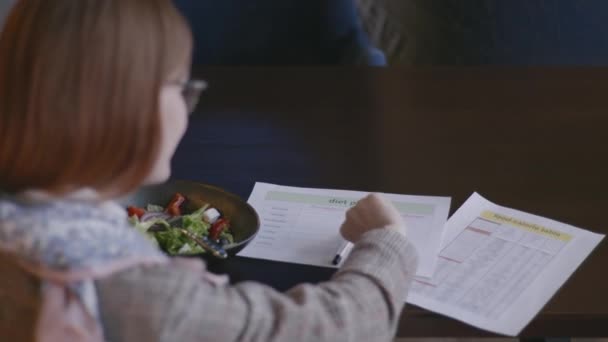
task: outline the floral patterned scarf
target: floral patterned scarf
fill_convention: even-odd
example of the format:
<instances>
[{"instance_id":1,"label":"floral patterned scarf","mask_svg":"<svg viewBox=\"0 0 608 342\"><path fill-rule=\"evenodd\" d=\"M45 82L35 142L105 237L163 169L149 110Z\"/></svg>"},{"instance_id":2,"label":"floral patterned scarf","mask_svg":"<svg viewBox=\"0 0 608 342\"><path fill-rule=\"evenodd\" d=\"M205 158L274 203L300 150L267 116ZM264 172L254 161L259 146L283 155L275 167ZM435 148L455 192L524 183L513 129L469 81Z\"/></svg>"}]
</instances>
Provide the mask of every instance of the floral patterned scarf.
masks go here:
<instances>
[{"instance_id":1,"label":"floral patterned scarf","mask_svg":"<svg viewBox=\"0 0 608 342\"><path fill-rule=\"evenodd\" d=\"M72 341L103 341L103 330L99 321L96 290L94 280L134 266L173 263L200 273L205 280L218 284L226 284L226 278L218 278L206 272L203 263L197 259L169 259L143 235L129 226L125 210L115 203L97 201L95 192L88 190L83 190L60 199L38 192L28 192L15 196L0 195L0 251L15 255L23 269L41 279L42 304L36 328L36 340L41 342Z\"/></svg>"}]
</instances>

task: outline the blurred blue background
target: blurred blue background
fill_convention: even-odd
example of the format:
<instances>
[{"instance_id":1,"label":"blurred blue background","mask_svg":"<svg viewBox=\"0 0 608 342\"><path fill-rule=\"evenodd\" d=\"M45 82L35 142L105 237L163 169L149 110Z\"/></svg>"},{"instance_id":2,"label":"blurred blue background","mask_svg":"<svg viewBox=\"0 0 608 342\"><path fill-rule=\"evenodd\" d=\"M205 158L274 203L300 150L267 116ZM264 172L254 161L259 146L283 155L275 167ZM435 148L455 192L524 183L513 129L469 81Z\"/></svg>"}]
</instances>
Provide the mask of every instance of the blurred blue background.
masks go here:
<instances>
[{"instance_id":1,"label":"blurred blue background","mask_svg":"<svg viewBox=\"0 0 608 342\"><path fill-rule=\"evenodd\" d=\"M425 0L424 4L418 0L421 16L426 15L427 21L424 25L432 34L424 38L433 40L436 48L422 49L416 62L423 64L472 65L487 64L532 65L606 65L608 61L608 1L602 0ZM424 37L424 29L413 32Z\"/></svg>"},{"instance_id":2,"label":"blurred blue background","mask_svg":"<svg viewBox=\"0 0 608 342\"><path fill-rule=\"evenodd\" d=\"M479 65L490 64L513 65L608 65L608 1L604 0L174 0L191 23L196 37L195 63L203 65L324 65L351 64L384 65L384 58L374 47L379 47L386 52L391 64L421 65ZM0 0L0 23L6 14L13 0Z\"/></svg>"},{"instance_id":3,"label":"blurred blue background","mask_svg":"<svg viewBox=\"0 0 608 342\"><path fill-rule=\"evenodd\" d=\"M352 0L175 0L176 5L189 20L195 35L196 44L194 63L200 65L319 65L360 64L381 66L385 64L384 56L371 45L359 19L356 3Z\"/></svg>"},{"instance_id":4,"label":"blurred blue background","mask_svg":"<svg viewBox=\"0 0 608 342\"><path fill-rule=\"evenodd\" d=\"M491 28L491 50L487 57L489 63L536 64L565 64L606 65L608 61L608 1L602 0L548 0L490 1L486 0L489 11Z\"/></svg>"}]
</instances>

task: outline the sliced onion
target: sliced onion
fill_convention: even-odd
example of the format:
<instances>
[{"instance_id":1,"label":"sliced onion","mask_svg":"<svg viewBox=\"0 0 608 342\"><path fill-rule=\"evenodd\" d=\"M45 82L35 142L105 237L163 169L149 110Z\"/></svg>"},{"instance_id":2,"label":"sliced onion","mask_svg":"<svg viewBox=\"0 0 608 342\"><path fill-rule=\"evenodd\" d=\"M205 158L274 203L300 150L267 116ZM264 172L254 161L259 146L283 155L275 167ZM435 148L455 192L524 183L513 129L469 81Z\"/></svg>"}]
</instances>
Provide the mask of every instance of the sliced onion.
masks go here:
<instances>
[{"instance_id":1,"label":"sliced onion","mask_svg":"<svg viewBox=\"0 0 608 342\"><path fill-rule=\"evenodd\" d=\"M166 220L170 218L171 216L163 212L147 212L141 217L140 221L143 222L149 221L151 220L162 219Z\"/></svg>"}]
</instances>

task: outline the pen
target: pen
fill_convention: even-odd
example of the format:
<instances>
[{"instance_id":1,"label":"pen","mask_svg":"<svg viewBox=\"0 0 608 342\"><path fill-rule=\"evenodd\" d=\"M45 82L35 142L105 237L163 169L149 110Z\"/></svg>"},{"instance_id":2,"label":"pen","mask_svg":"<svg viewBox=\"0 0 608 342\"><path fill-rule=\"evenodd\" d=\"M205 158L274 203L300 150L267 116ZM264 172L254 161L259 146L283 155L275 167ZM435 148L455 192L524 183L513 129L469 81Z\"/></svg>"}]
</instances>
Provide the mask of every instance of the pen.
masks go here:
<instances>
[{"instance_id":1,"label":"pen","mask_svg":"<svg viewBox=\"0 0 608 342\"><path fill-rule=\"evenodd\" d=\"M332 262L332 264L337 265L341 262L344 257L349 253L353 246L353 244L349 242L344 242L339 249Z\"/></svg>"}]
</instances>

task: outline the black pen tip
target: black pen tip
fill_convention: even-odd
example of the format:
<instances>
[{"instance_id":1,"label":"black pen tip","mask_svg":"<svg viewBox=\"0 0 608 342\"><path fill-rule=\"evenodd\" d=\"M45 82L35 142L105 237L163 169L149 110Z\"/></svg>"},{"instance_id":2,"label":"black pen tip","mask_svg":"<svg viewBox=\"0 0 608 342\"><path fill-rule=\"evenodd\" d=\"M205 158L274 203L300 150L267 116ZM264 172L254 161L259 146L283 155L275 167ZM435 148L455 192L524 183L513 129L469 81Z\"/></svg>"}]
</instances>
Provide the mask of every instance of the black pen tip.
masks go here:
<instances>
[{"instance_id":1,"label":"black pen tip","mask_svg":"<svg viewBox=\"0 0 608 342\"><path fill-rule=\"evenodd\" d=\"M333 265L338 265L340 262L342 258L340 255L336 255L332 262Z\"/></svg>"}]
</instances>

